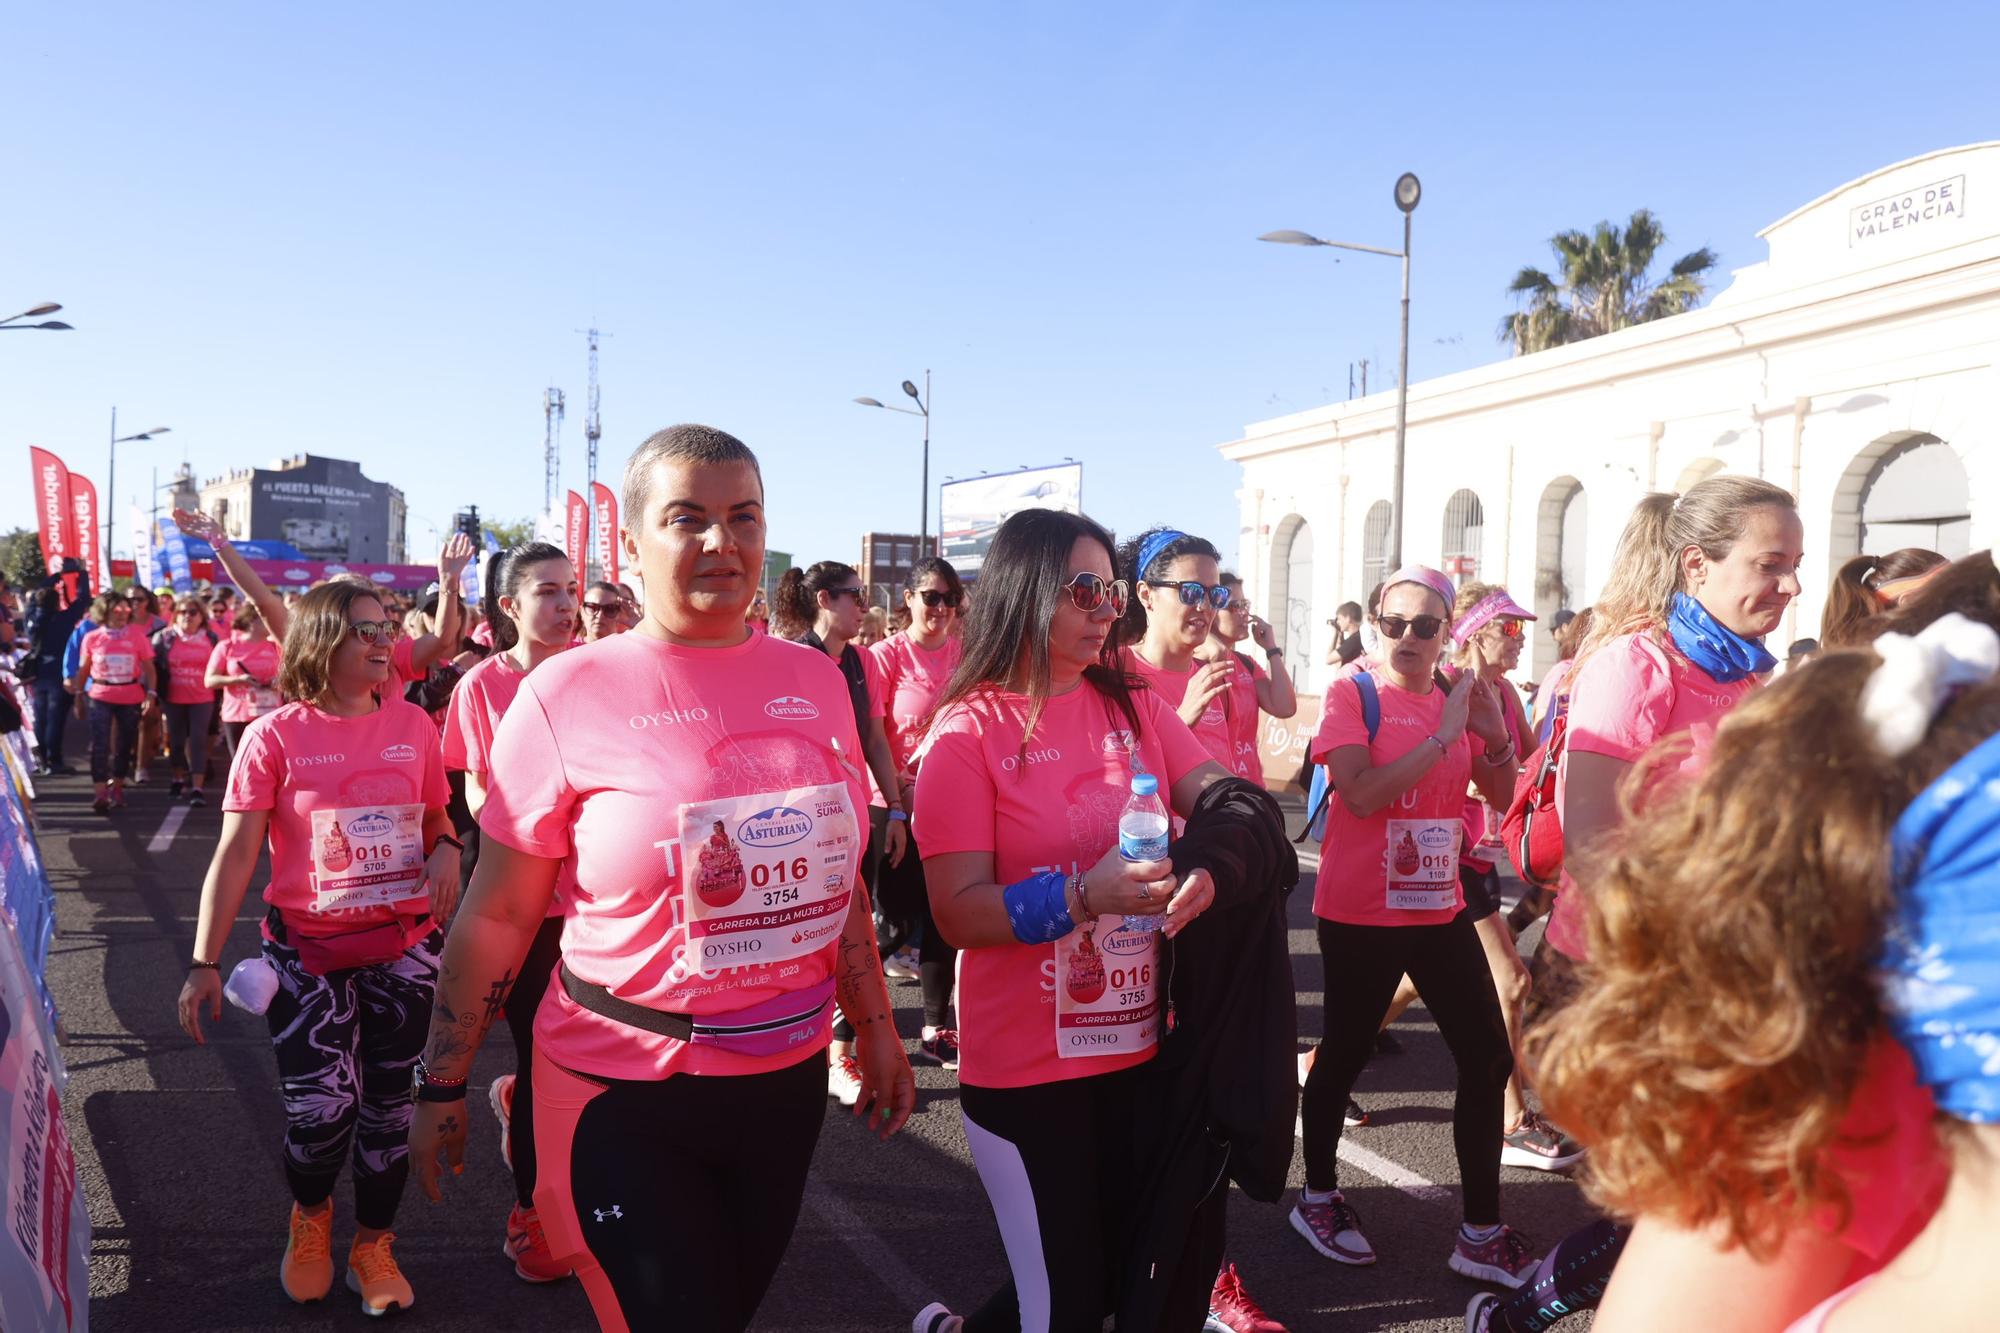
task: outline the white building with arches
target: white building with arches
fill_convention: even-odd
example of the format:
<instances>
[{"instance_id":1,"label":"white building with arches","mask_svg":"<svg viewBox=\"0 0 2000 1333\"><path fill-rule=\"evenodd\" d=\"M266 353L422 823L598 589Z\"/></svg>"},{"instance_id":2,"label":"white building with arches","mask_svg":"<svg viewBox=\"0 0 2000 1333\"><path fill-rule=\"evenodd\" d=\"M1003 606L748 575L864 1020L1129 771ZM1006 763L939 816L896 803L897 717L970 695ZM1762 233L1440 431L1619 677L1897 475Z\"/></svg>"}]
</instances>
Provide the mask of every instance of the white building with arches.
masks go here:
<instances>
[{"instance_id":1,"label":"white building with arches","mask_svg":"<svg viewBox=\"0 0 2000 1333\"><path fill-rule=\"evenodd\" d=\"M1682 490L1717 471L1765 477L1798 495L1807 533L1806 588L1774 645L1815 634L1831 572L1853 554L1924 545L1955 557L2000 538L2000 141L1927 153L1843 185L1765 228L1769 259L1743 269L1701 310L1409 386L1403 557L1505 586L1542 616L1591 603L1604 580L1619 532L1636 499L1649 490ZM1391 391L1251 425L1220 450L1242 465L1240 566L1250 595L1276 625L1303 690L1316 693L1327 680L1328 621L1342 601L1361 601L1385 572L1397 396ZM1533 679L1554 660L1554 643L1538 632L1522 675Z\"/></svg>"}]
</instances>

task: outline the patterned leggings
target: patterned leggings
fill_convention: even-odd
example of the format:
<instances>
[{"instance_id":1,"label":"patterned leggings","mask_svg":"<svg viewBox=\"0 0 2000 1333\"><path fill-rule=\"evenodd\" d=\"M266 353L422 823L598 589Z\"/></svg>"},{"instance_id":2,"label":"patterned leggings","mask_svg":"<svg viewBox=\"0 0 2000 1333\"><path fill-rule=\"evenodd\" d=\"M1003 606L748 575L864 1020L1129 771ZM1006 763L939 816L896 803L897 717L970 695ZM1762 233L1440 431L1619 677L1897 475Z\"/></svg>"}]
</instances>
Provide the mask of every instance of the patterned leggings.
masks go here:
<instances>
[{"instance_id":1,"label":"patterned leggings","mask_svg":"<svg viewBox=\"0 0 2000 1333\"><path fill-rule=\"evenodd\" d=\"M276 1054L286 1118L285 1172L295 1200L311 1207L331 1196L343 1162L353 1156L356 1221L366 1228L390 1227L408 1175L408 1130L412 1114L412 1071L428 1032L444 934L435 928L394 961L317 975L304 970L293 948L266 938L262 951L277 971L281 985L266 1014Z\"/></svg>"}]
</instances>

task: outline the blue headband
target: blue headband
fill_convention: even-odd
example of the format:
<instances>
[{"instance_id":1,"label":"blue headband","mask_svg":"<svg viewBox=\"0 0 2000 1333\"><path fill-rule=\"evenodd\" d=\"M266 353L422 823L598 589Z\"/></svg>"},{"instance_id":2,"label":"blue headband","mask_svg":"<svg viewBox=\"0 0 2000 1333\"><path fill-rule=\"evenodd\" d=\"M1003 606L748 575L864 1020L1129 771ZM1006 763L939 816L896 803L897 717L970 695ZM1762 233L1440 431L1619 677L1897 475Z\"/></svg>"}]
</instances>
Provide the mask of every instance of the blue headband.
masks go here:
<instances>
[{"instance_id":1,"label":"blue headband","mask_svg":"<svg viewBox=\"0 0 2000 1333\"><path fill-rule=\"evenodd\" d=\"M1164 549L1175 542L1186 539L1187 534L1171 529L1164 529L1145 540L1140 546L1134 577L1144 581L1147 571Z\"/></svg>"},{"instance_id":2,"label":"blue headband","mask_svg":"<svg viewBox=\"0 0 2000 1333\"><path fill-rule=\"evenodd\" d=\"M1921 1081L1933 1091L1939 1108L1959 1121L2000 1124L2000 734L1987 739L1921 793L1897 821L1892 836L1897 901L1881 960L1881 982L1891 1030L1912 1055Z\"/></svg>"}]
</instances>

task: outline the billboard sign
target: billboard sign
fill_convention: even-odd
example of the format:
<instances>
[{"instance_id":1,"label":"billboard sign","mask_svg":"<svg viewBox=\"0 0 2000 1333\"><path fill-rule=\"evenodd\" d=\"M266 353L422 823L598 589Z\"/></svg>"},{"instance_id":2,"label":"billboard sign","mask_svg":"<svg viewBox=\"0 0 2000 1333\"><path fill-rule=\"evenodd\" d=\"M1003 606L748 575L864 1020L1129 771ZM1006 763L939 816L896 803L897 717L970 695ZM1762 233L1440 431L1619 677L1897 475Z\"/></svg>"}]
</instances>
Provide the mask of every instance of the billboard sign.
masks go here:
<instances>
[{"instance_id":1,"label":"billboard sign","mask_svg":"<svg viewBox=\"0 0 2000 1333\"><path fill-rule=\"evenodd\" d=\"M285 542L307 559L323 561L384 561L399 533L392 532L391 486L365 478L356 462L307 455L299 465L277 470L257 469L253 474L251 503L252 538Z\"/></svg>"},{"instance_id":2,"label":"billboard sign","mask_svg":"<svg viewBox=\"0 0 2000 1333\"><path fill-rule=\"evenodd\" d=\"M1043 508L1081 514L1081 464L1062 464L949 482L940 488L940 553L964 578L976 577L996 530L1007 518L1024 509Z\"/></svg>"}]
</instances>

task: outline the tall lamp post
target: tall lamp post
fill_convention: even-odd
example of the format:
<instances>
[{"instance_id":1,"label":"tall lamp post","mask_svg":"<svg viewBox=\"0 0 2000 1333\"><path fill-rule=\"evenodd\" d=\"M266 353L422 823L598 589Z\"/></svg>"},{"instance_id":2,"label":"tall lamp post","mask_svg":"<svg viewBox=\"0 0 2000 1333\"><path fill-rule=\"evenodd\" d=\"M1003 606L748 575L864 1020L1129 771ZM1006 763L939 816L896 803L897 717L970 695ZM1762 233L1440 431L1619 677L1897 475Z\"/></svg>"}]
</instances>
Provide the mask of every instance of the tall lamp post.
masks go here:
<instances>
[{"instance_id":1,"label":"tall lamp post","mask_svg":"<svg viewBox=\"0 0 2000 1333\"><path fill-rule=\"evenodd\" d=\"M1307 233L1290 229L1265 233L1258 240L1285 244L1332 247L1393 257L1401 260L1401 320L1398 387L1392 491L1392 514L1386 563L1391 570L1401 567L1404 512L1405 443L1406 429L1409 335L1409 305L1411 217L1421 198L1421 184L1416 174L1405 172L1394 184L1394 201L1403 215L1403 245L1400 251L1354 243L1322 239Z\"/></svg>"},{"instance_id":2,"label":"tall lamp post","mask_svg":"<svg viewBox=\"0 0 2000 1333\"><path fill-rule=\"evenodd\" d=\"M59 303L44 302L16 315L0 319L0 331L23 331L33 329L53 331L72 331L74 326L58 320L48 320L34 324L20 324L15 321L56 313L63 308Z\"/></svg>"},{"instance_id":3,"label":"tall lamp post","mask_svg":"<svg viewBox=\"0 0 2000 1333\"><path fill-rule=\"evenodd\" d=\"M890 405L871 397L857 397L853 401L860 405L913 415L921 416L923 421L922 470L922 493L920 505L920 529L919 558L927 558L936 552L924 549L928 546L928 474L931 371L926 369L925 387L921 395L912 381L906 379L901 385L903 392L917 404L914 409Z\"/></svg>"},{"instance_id":4,"label":"tall lamp post","mask_svg":"<svg viewBox=\"0 0 2000 1333\"><path fill-rule=\"evenodd\" d=\"M117 410L115 406L111 410L110 451L106 495L102 502L106 512L103 551L107 569L114 553L112 543L116 505L115 498L115 465L117 445L121 443L149 441L157 436L169 433L171 428L161 427L123 437L118 437L116 424Z\"/></svg>"}]
</instances>

